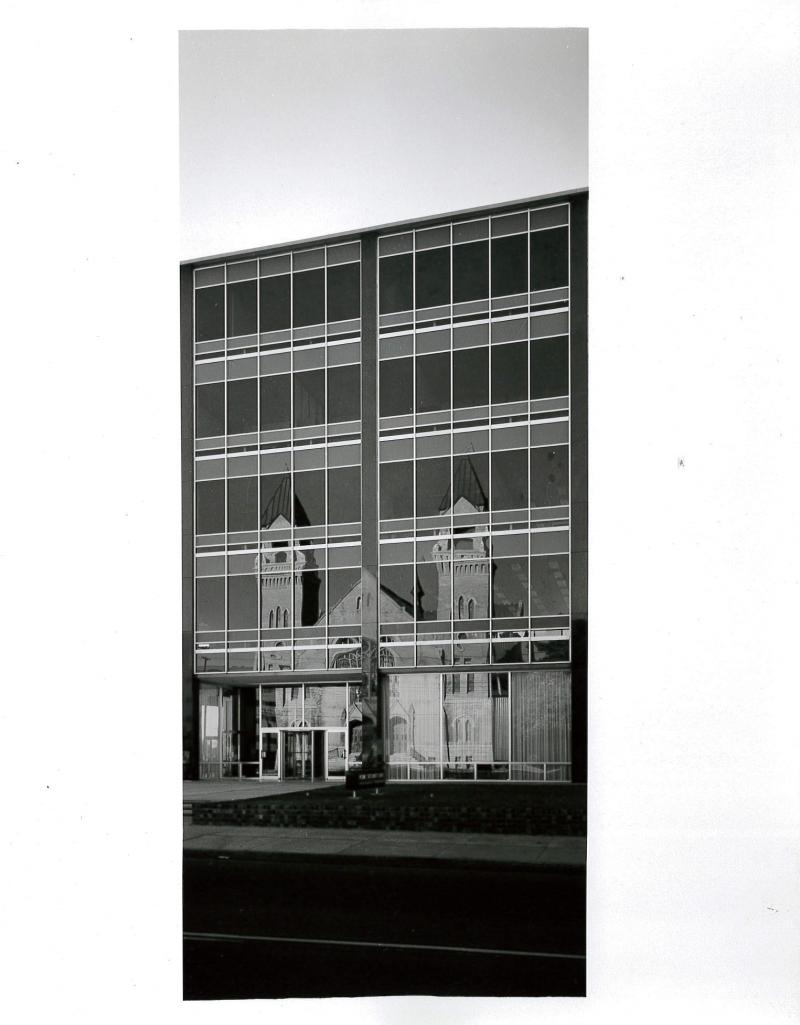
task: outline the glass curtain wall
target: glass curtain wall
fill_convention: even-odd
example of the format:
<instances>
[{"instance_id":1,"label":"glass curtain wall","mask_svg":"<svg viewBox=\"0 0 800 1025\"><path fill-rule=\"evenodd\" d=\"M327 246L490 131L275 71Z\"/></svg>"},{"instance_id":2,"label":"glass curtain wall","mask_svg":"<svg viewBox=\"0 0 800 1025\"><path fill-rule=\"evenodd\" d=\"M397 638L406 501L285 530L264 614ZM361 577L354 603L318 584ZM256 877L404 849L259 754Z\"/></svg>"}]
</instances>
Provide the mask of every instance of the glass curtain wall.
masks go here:
<instances>
[{"instance_id":1,"label":"glass curtain wall","mask_svg":"<svg viewBox=\"0 0 800 1025\"><path fill-rule=\"evenodd\" d=\"M569 782L570 772L571 691L569 670L534 670L517 672L389 673L383 686L384 731L388 778L398 780L473 780Z\"/></svg>"},{"instance_id":2,"label":"glass curtain wall","mask_svg":"<svg viewBox=\"0 0 800 1025\"><path fill-rule=\"evenodd\" d=\"M360 575L361 351L360 242L351 242L195 270L194 278L196 619L195 624L195 669L197 673L347 668L357 660L360 631Z\"/></svg>"},{"instance_id":3,"label":"glass curtain wall","mask_svg":"<svg viewBox=\"0 0 800 1025\"><path fill-rule=\"evenodd\" d=\"M387 667L489 665L569 661L570 654L569 535L569 205L554 206L384 236L379 239L379 343L381 664Z\"/></svg>"}]
</instances>

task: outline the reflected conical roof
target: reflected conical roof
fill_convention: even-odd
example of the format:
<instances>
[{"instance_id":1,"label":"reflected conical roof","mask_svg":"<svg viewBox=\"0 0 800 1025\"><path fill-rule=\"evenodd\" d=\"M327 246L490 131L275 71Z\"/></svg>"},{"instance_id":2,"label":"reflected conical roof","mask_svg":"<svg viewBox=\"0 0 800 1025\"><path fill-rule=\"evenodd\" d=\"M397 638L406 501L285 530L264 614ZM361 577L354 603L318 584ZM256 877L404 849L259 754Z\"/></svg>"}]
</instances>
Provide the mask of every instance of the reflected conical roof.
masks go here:
<instances>
[{"instance_id":1,"label":"reflected conical roof","mask_svg":"<svg viewBox=\"0 0 800 1025\"><path fill-rule=\"evenodd\" d=\"M469 456L461 455L454 465L454 472L451 501L451 489L448 488L439 506L440 514L455 506L459 499L463 497L477 510L482 511L486 509L488 504L487 499Z\"/></svg>"},{"instance_id":2,"label":"reflected conical roof","mask_svg":"<svg viewBox=\"0 0 800 1025\"><path fill-rule=\"evenodd\" d=\"M290 473L282 475L279 482L264 509L261 521L261 528L269 528L281 516L289 523L293 522L295 526L309 526L310 522L301 502L295 497L292 511L292 490Z\"/></svg>"}]
</instances>

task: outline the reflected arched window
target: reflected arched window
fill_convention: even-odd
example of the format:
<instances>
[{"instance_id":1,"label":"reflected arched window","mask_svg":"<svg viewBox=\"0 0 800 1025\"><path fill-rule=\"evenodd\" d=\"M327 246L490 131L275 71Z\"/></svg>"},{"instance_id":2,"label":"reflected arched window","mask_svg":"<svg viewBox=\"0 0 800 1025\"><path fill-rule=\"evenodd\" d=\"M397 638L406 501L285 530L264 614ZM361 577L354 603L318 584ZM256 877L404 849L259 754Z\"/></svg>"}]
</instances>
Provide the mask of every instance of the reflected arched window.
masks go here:
<instances>
[{"instance_id":1,"label":"reflected arched window","mask_svg":"<svg viewBox=\"0 0 800 1025\"><path fill-rule=\"evenodd\" d=\"M461 720L456 719L454 725L454 739L457 744L461 741Z\"/></svg>"},{"instance_id":2,"label":"reflected arched window","mask_svg":"<svg viewBox=\"0 0 800 1025\"><path fill-rule=\"evenodd\" d=\"M276 627L280 627L281 623L281 607L277 606L276 612L275 623Z\"/></svg>"},{"instance_id":3,"label":"reflected arched window","mask_svg":"<svg viewBox=\"0 0 800 1025\"><path fill-rule=\"evenodd\" d=\"M406 720L401 716L395 716L390 719L389 725L390 729L391 753L400 753L407 751L408 737L408 733Z\"/></svg>"},{"instance_id":4,"label":"reflected arched window","mask_svg":"<svg viewBox=\"0 0 800 1025\"><path fill-rule=\"evenodd\" d=\"M468 602L467 611L467 618L472 620L475 616L475 602L474 598L470 598Z\"/></svg>"},{"instance_id":5,"label":"reflected arched window","mask_svg":"<svg viewBox=\"0 0 800 1025\"><path fill-rule=\"evenodd\" d=\"M269 615L269 628L273 628L274 624L274 613L271 609Z\"/></svg>"},{"instance_id":6,"label":"reflected arched window","mask_svg":"<svg viewBox=\"0 0 800 1025\"><path fill-rule=\"evenodd\" d=\"M460 620L464 618L464 600L463 596L459 596L458 600L457 611L457 618Z\"/></svg>"},{"instance_id":7,"label":"reflected arched window","mask_svg":"<svg viewBox=\"0 0 800 1025\"><path fill-rule=\"evenodd\" d=\"M356 611L360 610L361 606L361 596L357 596L356 598L355 605Z\"/></svg>"},{"instance_id":8,"label":"reflected arched window","mask_svg":"<svg viewBox=\"0 0 800 1025\"><path fill-rule=\"evenodd\" d=\"M472 725L471 720L466 720L464 724L464 739L467 743L472 741Z\"/></svg>"},{"instance_id":9,"label":"reflected arched window","mask_svg":"<svg viewBox=\"0 0 800 1025\"><path fill-rule=\"evenodd\" d=\"M283 626L284 628L288 627L288 610L284 608L283 615Z\"/></svg>"}]
</instances>

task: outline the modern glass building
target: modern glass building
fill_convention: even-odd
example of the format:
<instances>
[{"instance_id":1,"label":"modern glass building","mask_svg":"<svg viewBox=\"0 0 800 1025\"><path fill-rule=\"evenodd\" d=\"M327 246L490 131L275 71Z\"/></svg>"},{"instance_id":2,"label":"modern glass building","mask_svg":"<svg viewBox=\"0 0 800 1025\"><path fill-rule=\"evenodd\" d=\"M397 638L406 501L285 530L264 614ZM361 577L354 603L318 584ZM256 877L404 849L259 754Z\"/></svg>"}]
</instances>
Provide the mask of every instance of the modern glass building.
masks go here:
<instances>
[{"instance_id":1,"label":"modern glass building","mask_svg":"<svg viewBox=\"0 0 800 1025\"><path fill-rule=\"evenodd\" d=\"M182 338L184 624L183 646L184 774L190 778L337 778L357 745L379 748L390 780L576 781L585 779L587 501L586 374L587 193L569 193L201 261L181 268Z\"/></svg>"}]
</instances>

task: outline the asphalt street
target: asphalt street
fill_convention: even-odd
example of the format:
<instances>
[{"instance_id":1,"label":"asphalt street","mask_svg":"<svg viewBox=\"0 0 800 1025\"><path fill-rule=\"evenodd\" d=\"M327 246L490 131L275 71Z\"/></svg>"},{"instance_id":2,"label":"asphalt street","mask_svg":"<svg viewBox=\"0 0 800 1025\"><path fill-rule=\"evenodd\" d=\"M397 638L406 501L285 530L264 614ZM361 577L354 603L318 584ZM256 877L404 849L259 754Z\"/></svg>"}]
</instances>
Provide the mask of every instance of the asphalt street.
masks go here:
<instances>
[{"instance_id":1,"label":"asphalt street","mask_svg":"<svg viewBox=\"0 0 800 1025\"><path fill-rule=\"evenodd\" d=\"M583 873L535 870L525 865L432 865L390 860L344 859L335 863L304 857L266 857L187 853L184 863L184 995L186 999L222 999L417 994L461 996L582 996L585 992L585 878Z\"/></svg>"}]
</instances>

